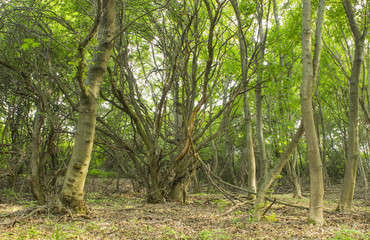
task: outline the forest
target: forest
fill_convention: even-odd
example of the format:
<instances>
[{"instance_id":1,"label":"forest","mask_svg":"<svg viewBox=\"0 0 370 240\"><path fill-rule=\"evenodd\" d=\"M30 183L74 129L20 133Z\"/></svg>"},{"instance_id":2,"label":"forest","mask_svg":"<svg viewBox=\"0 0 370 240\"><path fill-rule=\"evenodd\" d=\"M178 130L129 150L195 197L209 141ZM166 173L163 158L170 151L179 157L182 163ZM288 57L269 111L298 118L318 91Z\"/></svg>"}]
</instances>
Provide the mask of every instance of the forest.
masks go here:
<instances>
[{"instance_id":1,"label":"forest","mask_svg":"<svg viewBox=\"0 0 370 240\"><path fill-rule=\"evenodd\" d=\"M121 0L0 0L0 239L370 239L370 207L368 187L370 164L370 0L364 0L189 0L137 0L133 1Z\"/></svg>"}]
</instances>

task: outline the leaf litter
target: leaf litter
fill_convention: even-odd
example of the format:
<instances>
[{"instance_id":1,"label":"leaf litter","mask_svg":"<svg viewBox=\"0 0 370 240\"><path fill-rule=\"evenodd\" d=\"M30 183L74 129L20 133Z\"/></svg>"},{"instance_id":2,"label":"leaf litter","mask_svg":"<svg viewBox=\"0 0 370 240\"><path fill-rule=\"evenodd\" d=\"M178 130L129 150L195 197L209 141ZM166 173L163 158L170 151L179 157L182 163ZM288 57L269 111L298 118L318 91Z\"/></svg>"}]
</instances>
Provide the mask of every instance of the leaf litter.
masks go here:
<instances>
[{"instance_id":1,"label":"leaf litter","mask_svg":"<svg viewBox=\"0 0 370 240\"><path fill-rule=\"evenodd\" d=\"M173 202L169 202L162 204L147 204L144 194L135 193L131 190L119 190L109 189L105 187L103 191L87 194L86 201L92 212L89 218L64 216L58 216L43 212L38 212L17 222L18 217L33 203L29 197L20 202L13 202L12 198L6 199L0 205L0 239L234 239L370 239L369 226L370 211L366 196L357 197L355 203L355 211L346 214L334 212L336 206L335 199L340 194L336 191L325 197L325 224L321 226L315 226L307 223L307 210L281 205L277 203L270 208L261 222L255 222L252 217L252 204L245 204L233 209L231 202L218 194L191 194L186 205ZM302 206L308 206L309 200L307 196L297 200L292 198L291 194L276 194L272 197ZM6 222L12 222L12 224L1 224Z\"/></svg>"}]
</instances>

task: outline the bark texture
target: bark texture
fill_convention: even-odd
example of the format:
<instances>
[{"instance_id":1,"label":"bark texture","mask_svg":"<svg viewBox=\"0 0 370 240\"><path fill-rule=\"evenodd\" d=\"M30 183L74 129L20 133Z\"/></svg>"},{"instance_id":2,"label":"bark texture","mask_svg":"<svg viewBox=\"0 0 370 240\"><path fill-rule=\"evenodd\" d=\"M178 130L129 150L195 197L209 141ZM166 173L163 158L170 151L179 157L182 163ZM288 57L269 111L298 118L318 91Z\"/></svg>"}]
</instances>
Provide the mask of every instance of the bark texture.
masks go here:
<instances>
[{"instance_id":1,"label":"bark texture","mask_svg":"<svg viewBox=\"0 0 370 240\"><path fill-rule=\"evenodd\" d=\"M81 87L80 105L79 110L79 115L74 146L70 162L69 162L62 190L60 194L60 201L64 207L68 207L74 211L80 213L86 212L86 208L83 200L84 196L84 185L90 161L94 137L100 87L106 71L110 57L113 44L113 40L115 29L115 7L114 0L103 0L103 12L101 22L98 31L98 44L93 55L92 62L89 67L85 83Z\"/></svg>"},{"instance_id":2,"label":"bark texture","mask_svg":"<svg viewBox=\"0 0 370 240\"><path fill-rule=\"evenodd\" d=\"M264 202L266 193L271 185L282 170L284 166L289 160L290 157L292 153L296 148L302 136L304 131L303 124L301 123L294 136L293 136L291 141L282 155L278 162L274 167L274 168L270 170L260 186L258 192L257 191L257 196L255 204L256 208L255 216L257 221L261 221L261 213L262 209L261 206Z\"/></svg>"},{"instance_id":3,"label":"bark texture","mask_svg":"<svg viewBox=\"0 0 370 240\"><path fill-rule=\"evenodd\" d=\"M33 130L32 135L32 143L31 166L31 184L30 182L32 192L34 196L37 201L41 205L45 203L45 198L43 190L41 184L41 180L40 175L41 171L40 158L41 135L41 129L43 125L44 121L44 117L42 113L43 112L37 111L35 115Z\"/></svg>"},{"instance_id":4,"label":"bark texture","mask_svg":"<svg viewBox=\"0 0 370 240\"><path fill-rule=\"evenodd\" d=\"M258 146L258 159L260 163L260 168L261 168L259 176L262 178L267 175L268 171L268 163L266 155L264 136L263 129L263 124L262 109L263 105L262 102L263 98L262 93L262 88L261 84L263 80L263 69L259 69L257 73L257 79L255 91L256 101L256 134ZM263 65L264 58L265 54L265 38L263 32L263 25L262 21L263 15L263 5L259 4L257 12L258 18L258 32L259 44L261 44L261 48L258 56L259 66Z\"/></svg>"},{"instance_id":5,"label":"bark texture","mask_svg":"<svg viewBox=\"0 0 370 240\"><path fill-rule=\"evenodd\" d=\"M321 33L322 19L320 20L320 7L316 33L316 46L313 60L312 61L311 53L312 49L311 34L312 7L311 0L303 0L302 21L302 73L301 96L301 105L302 117L306 139L307 147L307 155L309 163L310 177L310 203L308 221L317 224L324 224L323 211L323 197L324 193L323 174L323 167L321 159L318 139L314 119L314 113L312 105L312 96L315 76L318 68L321 45ZM319 2L322 4L323 0Z\"/></svg>"},{"instance_id":6,"label":"bark texture","mask_svg":"<svg viewBox=\"0 0 370 240\"><path fill-rule=\"evenodd\" d=\"M231 0L232 5L235 13L238 25L239 44L240 52L241 63L242 79L243 84L245 84L244 99L244 112L246 121L245 136L245 155L248 166L248 186L249 190L255 192L257 191L256 176L256 167L254 151L253 143L252 126L251 117L249 107L249 94L247 90L246 92L247 86L247 72L248 68L247 57L247 53L245 37L243 31L243 27L238 4L236 0ZM250 198L255 198L255 195L250 194Z\"/></svg>"},{"instance_id":7,"label":"bark texture","mask_svg":"<svg viewBox=\"0 0 370 240\"><path fill-rule=\"evenodd\" d=\"M355 54L352 66L352 73L350 78L349 103L349 120L348 133L349 131L348 140L348 157L345 172L344 183L340 199L337 210L342 211L351 210L355 187L359 155L359 87L361 68L363 65L364 43L367 32L367 28L366 26L361 34L361 32L357 23L356 24L355 15L350 0L342 0L350 27L355 39ZM369 17L370 13L368 13Z\"/></svg>"}]
</instances>

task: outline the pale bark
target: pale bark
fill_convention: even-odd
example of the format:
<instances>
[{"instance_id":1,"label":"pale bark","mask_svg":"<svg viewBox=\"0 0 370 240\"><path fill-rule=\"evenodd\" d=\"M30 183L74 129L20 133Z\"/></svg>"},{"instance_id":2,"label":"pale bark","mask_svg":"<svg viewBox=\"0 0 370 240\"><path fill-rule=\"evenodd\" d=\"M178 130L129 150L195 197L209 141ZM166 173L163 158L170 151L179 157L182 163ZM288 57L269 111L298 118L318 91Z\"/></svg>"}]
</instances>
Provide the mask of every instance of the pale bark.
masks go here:
<instances>
[{"instance_id":1,"label":"pale bark","mask_svg":"<svg viewBox=\"0 0 370 240\"><path fill-rule=\"evenodd\" d=\"M261 84L262 80L263 70L258 70L257 75L257 79L255 91L256 101L256 132L258 147L258 159L260 163L260 169L261 167L260 176L262 178L267 175L268 171L268 163L266 155L264 136L263 130L262 107L262 88ZM263 15L263 7L259 4L257 12L258 12L258 31L259 43L262 44L261 47L258 59L259 65L263 65L264 58L265 52L265 48L262 19Z\"/></svg>"},{"instance_id":2,"label":"pale bark","mask_svg":"<svg viewBox=\"0 0 370 240\"><path fill-rule=\"evenodd\" d=\"M246 121L245 132L245 157L247 158L248 168L248 189L253 192L257 192L256 171L256 164L255 159L253 142L252 129L252 124L251 117L249 109L249 99L248 92L244 92L244 112ZM254 199L255 195L251 194L250 193L249 198Z\"/></svg>"},{"instance_id":3,"label":"pale bark","mask_svg":"<svg viewBox=\"0 0 370 240\"><path fill-rule=\"evenodd\" d=\"M349 123L348 130L349 134L348 139L348 157L345 172L344 183L340 199L337 210L342 211L346 211L351 210L355 188L359 155L359 91L359 87L361 68L363 63L364 43L367 33L367 27L361 32L357 23L356 22L353 9L350 0L342 0L344 6L351 30L354 36L355 44L355 52L350 80L349 113ZM370 13L368 13L369 17Z\"/></svg>"},{"instance_id":4,"label":"pale bark","mask_svg":"<svg viewBox=\"0 0 370 240\"><path fill-rule=\"evenodd\" d=\"M69 162L62 190L60 194L60 200L63 206L71 209L76 212L86 212L86 208L83 200L84 196L84 185L90 161L93 144L98 105L98 100L100 88L103 79L107 68L111 53L115 28L115 7L114 0L103 0L103 13L101 22L98 31L98 44L93 55L92 62L88 70L85 84L80 82L81 91L79 111L79 115L74 146L70 162Z\"/></svg>"},{"instance_id":5,"label":"pale bark","mask_svg":"<svg viewBox=\"0 0 370 240\"><path fill-rule=\"evenodd\" d=\"M244 93L244 103L243 105L246 124L245 131L245 157L247 161L248 165L248 187L250 191L255 192L257 191L256 176L256 166L254 152L252 131L252 127L251 116L249 108L249 95L247 89L247 70L248 66L247 61L247 52L245 44L246 44L245 37L243 32L242 23L239 10L237 0L231 0L237 20L238 26L239 43L241 63L242 77L242 83L245 84ZM255 195L250 194L249 198L255 198Z\"/></svg>"},{"instance_id":6,"label":"pale bark","mask_svg":"<svg viewBox=\"0 0 370 240\"><path fill-rule=\"evenodd\" d=\"M368 187L367 174L364 167L361 155L360 153L359 164L359 169L362 177L363 183L364 189L365 187L366 196L368 196L367 191L368 193Z\"/></svg>"},{"instance_id":7,"label":"pale bark","mask_svg":"<svg viewBox=\"0 0 370 240\"><path fill-rule=\"evenodd\" d=\"M311 31L312 9L311 0L303 0L302 19L302 73L301 96L301 104L302 118L305 132L307 147L307 155L309 163L310 175L310 203L308 220L316 224L323 224L324 220L323 215L323 198L324 192L322 163L320 153L319 143L314 120L314 114L312 104L312 95L315 76L318 68L321 45L322 18L320 19L320 9L324 1L320 1L319 14L316 29L316 44L314 58L311 57L312 46L311 39Z\"/></svg>"},{"instance_id":8,"label":"pale bark","mask_svg":"<svg viewBox=\"0 0 370 240\"><path fill-rule=\"evenodd\" d=\"M296 148L303 134L304 130L303 124L301 123L294 136L293 136L291 141L275 166L269 171L267 175L264 179L262 183L259 187L255 204L256 208L255 217L257 221L261 220L261 214L262 210L261 206L264 202L265 198L265 196L269 188L276 178L280 173L284 166L289 160L290 157L292 153Z\"/></svg>"}]
</instances>

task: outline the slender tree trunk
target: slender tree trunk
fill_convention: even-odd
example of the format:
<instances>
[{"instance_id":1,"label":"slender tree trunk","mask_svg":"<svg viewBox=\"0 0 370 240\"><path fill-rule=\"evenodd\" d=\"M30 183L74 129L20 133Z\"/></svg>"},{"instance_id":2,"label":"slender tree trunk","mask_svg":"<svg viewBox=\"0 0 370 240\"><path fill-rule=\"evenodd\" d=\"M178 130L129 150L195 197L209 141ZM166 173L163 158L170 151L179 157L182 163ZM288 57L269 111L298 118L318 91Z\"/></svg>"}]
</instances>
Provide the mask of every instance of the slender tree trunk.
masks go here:
<instances>
[{"instance_id":1,"label":"slender tree trunk","mask_svg":"<svg viewBox=\"0 0 370 240\"><path fill-rule=\"evenodd\" d=\"M252 124L251 117L249 109L249 99L248 92L244 92L244 112L246 121L245 138L245 150L248 166L248 188L250 191L257 192L256 173L256 165L254 151L253 143L252 128ZM248 198L254 199L255 195L250 194Z\"/></svg>"},{"instance_id":2,"label":"slender tree trunk","mask_svg":"<svg viewBox=\"0 0 370 240\"><path fill-rule=\"evenodd\" d=\"M318 132L319 132L318 136L320 136L319 124L320 126L321 124L321 131L323 140L322 141L321 148L321 152L320 152L323 165L324 182L327 184L329 184L330 179L327 173L326 166L326 142L326 133L324 121L324 114L323 109L321 105L321 100L320 102L318 91L316 91L316 98L318 105L319 110L317 123L318 127ZM319 137L319 141L320 143L320 139ZM319 123L320 121L320 125Z\"/></svg>"},{"instance_id":3,"label":"slender tree trunk","mask_svg":"<svg viewBox=\"0 0 370 240\"><path fill-rule=\"evenodd\" d=\"M366 69L367 75L367 102L368 104L367 109L367 110L370 114L370 59L368 60L367 61L367 71ZM370 46L368 46L368 52L370 52Z\"/></svg>"},{"instance_id":4,"label":"slender tree trunk","mask_svg":"<svg viewBox=\"0 0 370 240\"><path fill-rule=\"evenodd\" d=\"M249 106L249 92L244 90L244 111L246 124L245 135L246 146L245 147L245 156L247 160L248 166L248 186L249 190L255 192L257 191L256 178L256 165L255 160L253 143L252 126L251 116ZM240 15L238 4L237 0L231 0L237 20L238 24L238 28L239 42L241 63L242 77L242 81L245 86L245 90L247 89L247 54L245 37L243 32L242 21ZM255 198L255 195L250 195L249 198Z\"/></svg>"},{"instance_id":5,"label":"slender tree trunk","mask_svg":"<svg viewBox=\"0 0 370 240\"><path fill-rule=\"evenodd\" d=\"M255 216L257 221L261 221L261 214L262 210L261 206L264 202L265 198L265 196L269 188L276 178L280 173L286 163L288 162L291 155L294 150L297 146L302 136L304 131L303 124L301 123L294 136L293 136L291 141L275 166L270 170L260 186L258 192L257 191L257 196L255 204L256 208Z\"/></svg>"},{"instance_id":6,"label":"slender tree trunk","mask_svg":"<svg viewBox=\"0 0 370 240\"><path fill-rule=\"evenodd\" d=\"M37 111L35 115L33 130L32 135L32 143L31 166L31 189L34 196L38 203L39 204L41 205L45 203L45 199L43 190L41 184L41 177L40 175L42 166L40 166L40 156L41 134L41 129L44 122L44 117L42 112L41 111Z\"/></svg>"},{"instance_id":7,"label":"slender tree trunk","mask_svg":"<svg viewBox=\"0 0 370 240\"><path fill-rule=\"evenodd\" d=\"M364 43L367 33L367 25L362 34L356 22L354 12L350 0L342 0L346 13L355 41L355 53L354 60L352 64L352 73L350 79L349 113L348 142L348 157L345 172L344 183L340 199L337 210L342 211L346 211L351 210L355 188L358 162L359 156L359 109L359 87L361 68L363 63Z\"/></svg>"},{"instance_id":8,"label":"slender tree trunk","mask_svg":"<svg viewBox=\"0 0 370 240\"><path fill-rule=\"evenodd\" d=\"M224 131L224 137L225 153L225 157L224 161L226 165L225 168L226 172L223 173L225 173L227 178L231 180L231 182L235 185L237 185L237 181L234 170L234 151L233 149L234 143L229 134L230 134L228 126L230 126L230 122L229 111L225 111L223 115ZM225 108L228 101L227 97L229 92L228 86L229 88L229 80L225 78L224 82L223 91L223 108L224 106Z\"/></svg>"},{"instance_id":9,"label":"slender tree trunk","mask_svg":"<svg viewBox=\"0 0 370 240\"><path fill-rule=\"evenodd\" d=\"M301 198L302 196L301 189L301 185L298 177L296 171L296 166L297 164L298 152L295 148L293 156L286 166L287 171L289 180L292 185L293 189L294 198Z\"/></svg>"},{"instance_id":10,"label":"slender tree trunk","mask_svg":"<svg viewBox=\"0 0 370 240\"><path fill-rule=\"evenodd\" d=\"M312 104L312 97L315 74L317 71L319 63L320 47L322 22L319 22L320 18L319 17L316 32L317 36L316 37L317 40L315 50L314 60L312 60L311 53L312 46L311 39L311 31L312 9L311 0L303 0L302 19L302 73L301 96L301 105L302 117L305 133L307 145L307 154L309 163L310 175L310 203L308 220L316 224L323 224L324 220L323 215L323 197L324 193L323 176L322 161L321 161L319 144L314 119L314 114ZM321 4L324 1L320 1Z\"/></svg>"},{"instance_id":11,"label":"slender tree trunk","mask_svg":"<svg viewBox=\"0 0 370 240\"><path fill-rule=\"evenodd\" d=\"M113 44L113 40L115 29L115 0L103 0L103 13L101 22L98 31L98 44L92 58L92 63L87 71L86 83L81 83L81 91L79 111L79 116L76 133L75 141L70 162L69 162L62 190L60 194L60 201L63 207L68 207L74 211L80 213L86 212L86 208L83 200L84 196L84 186L90 161L93 144L98 105L98 100L100 87L106 71L110 57Z\"/></svg>"},{"instance_id":12,"label":"slender tree trunk","mask_svg":"<svg viewBox=\"0 0 370 240\"><path fill-rule=\"evenodd\" d=\"M260 163L261 170L260 173L260 177L262 178L267 175L268 171L268 163L266 155L265 144L264 140L262 114L262 85L261 87L262 80L263 70L259 70L257 73L257 85L255 89L256 103L256 132L258 147L258 159ZM262 22L263 12L263 5L258 7L258 31L259 41L262 45L260 51L258 61L259 59L259 65L263 65L264 58L265 52L265 48L263 32L263 26Z\"/></svg>"},{"instance_id":13,"label":"slender tree trunk","mask_svg":"<svg viewBox=\"0 0 370 240\"><path fill-rule=\"evenodd\" d=\"M368 196L367 191L368 193L368 187L367 174L364 167L361 155L360 153L359 164L359 169L362 177L365 190L366 194L366 196Z\"/></svg>"}]
</instances>

